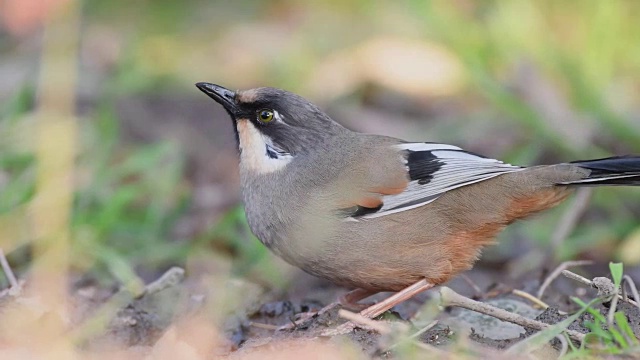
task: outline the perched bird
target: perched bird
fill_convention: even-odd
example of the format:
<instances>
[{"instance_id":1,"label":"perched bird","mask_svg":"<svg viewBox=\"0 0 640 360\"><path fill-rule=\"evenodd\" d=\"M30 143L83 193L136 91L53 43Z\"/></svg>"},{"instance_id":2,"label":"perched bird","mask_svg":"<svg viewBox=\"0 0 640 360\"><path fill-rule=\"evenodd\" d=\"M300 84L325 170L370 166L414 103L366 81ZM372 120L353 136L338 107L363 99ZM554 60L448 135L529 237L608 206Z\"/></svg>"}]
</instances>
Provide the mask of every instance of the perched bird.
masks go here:
<instances>
[{"instance_id":1,"label":"perched bird","mask_svg":"<svg viewBox=\"0 0 640 360\"><path fill-rule=\"evenodd\" d=\"M233 120L240 151L240 179L247 220L254 234L279 257L309 273L355 289L340 300L349 306L380 291L399 291L395 295L362 311L363 316L376 316L417 293L447 281L457 274L471 268L485 246L493 243L496 235L510 223L560 203L578 186L607 185L640 185L640 156L624 156L532 167L516 166L466 151L453 145L425 142L409 142L390 137L359 133L346 129L304 98L284 90L266 87L242 91L232 91L217 85L201 82L195 86L223 106Z\"/></svg>"}]
</instances>

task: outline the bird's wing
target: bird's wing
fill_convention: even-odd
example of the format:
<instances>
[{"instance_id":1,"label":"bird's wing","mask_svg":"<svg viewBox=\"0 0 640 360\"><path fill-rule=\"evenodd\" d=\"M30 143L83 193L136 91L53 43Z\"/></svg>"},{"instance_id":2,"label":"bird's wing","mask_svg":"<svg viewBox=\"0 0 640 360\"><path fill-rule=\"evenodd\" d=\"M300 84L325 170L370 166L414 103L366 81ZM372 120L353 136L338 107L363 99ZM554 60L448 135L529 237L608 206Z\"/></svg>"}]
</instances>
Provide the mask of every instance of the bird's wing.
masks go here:
<instances>
[{"instance_id":1,"label":"bird's wing","mask_svg":"<svg viewBox=\"0 0 640 360\"><path fill-rule=\"evenodd\" d=\"M399 194L386 194L381 196L381 204L373 208L363 208L351 215L351 219L370 219L416 208L430 203L446 192L468 185L486 180L505 173L519 171L525 168L508 164L465 151L458 147L450 145L433 143L404 143L393 146L403 155L409 180L408 186Z\"/></svg>"}]
</instances>

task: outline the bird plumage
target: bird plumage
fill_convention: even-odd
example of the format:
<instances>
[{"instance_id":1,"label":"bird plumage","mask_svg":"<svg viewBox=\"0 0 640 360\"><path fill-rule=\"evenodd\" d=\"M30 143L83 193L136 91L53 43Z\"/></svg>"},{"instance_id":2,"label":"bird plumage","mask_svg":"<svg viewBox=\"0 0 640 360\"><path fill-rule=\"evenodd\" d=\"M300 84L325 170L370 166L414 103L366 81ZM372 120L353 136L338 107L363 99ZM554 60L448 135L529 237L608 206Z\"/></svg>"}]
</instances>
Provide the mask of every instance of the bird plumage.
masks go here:
<instances>
[{"instance_id":1,"label":"bird plumage","mask_svg":"<svg viewBox=\"0 0 640 360\"><path fill-rule=\"evenodd\" d=\"M344 128L302 97L279 89L261 88L229 95L228 90L211 84L199 83L198 87L225 107L234 120L239 139L241 184L248 222L255 235L274 252L290 263L310 273L344 285L376 291L396 291L425 278L430 284L439 284L472 267L483 247L494 242L495 236L510 223L556 205L567 197L576 185L640 185L640 157L618 157L545 166L519 167L471 153L452 145L432 143L411 143L389 137L357 133ZM257 114L266 109L275 115L267 122L261 121Z\"/></svg>"}]
</instances>

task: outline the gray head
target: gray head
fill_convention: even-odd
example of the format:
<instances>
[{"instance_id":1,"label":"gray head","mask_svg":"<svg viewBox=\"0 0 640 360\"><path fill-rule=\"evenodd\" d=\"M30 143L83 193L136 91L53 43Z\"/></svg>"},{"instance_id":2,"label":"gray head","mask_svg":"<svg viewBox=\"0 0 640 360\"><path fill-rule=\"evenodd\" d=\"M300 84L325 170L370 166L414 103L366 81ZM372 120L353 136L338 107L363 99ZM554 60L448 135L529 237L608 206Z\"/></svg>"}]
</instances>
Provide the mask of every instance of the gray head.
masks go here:
<instances>
[{"instance_id":1,"label":"gray head","mask_svg":"<svg viewBox=\"0 0 640 360\"><path fill-rule=\"evenodd\" d=\"M248 151L251 147L271 158L293 156L304 153L315 147L322 146L323 141L345 130L342 126L335 122L317 107L302 97L284 90L266 87L235 92L214 84L201 82L196 84L199 89L224 107L235 123L241 151ZM264 142L264 149L254 142Z\"/></svg>"}]
</instances>

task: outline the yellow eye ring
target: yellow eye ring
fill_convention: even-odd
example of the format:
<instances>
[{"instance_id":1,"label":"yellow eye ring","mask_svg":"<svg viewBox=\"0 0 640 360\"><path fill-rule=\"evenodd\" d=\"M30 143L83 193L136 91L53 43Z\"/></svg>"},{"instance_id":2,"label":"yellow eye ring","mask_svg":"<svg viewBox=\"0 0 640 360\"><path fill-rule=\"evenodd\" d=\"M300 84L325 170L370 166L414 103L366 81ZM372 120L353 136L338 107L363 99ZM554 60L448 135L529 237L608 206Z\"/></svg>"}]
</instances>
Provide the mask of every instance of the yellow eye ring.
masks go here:
<instances>
[{"instance_id":1,"label":"yellow eye ring","mask_svg":"<svg viewBox=\"0 0 640 360\"><path fill-rule=\"evenodd\" d=\"M271 122L274 118L274 111L267 109L263 109L259 111L258 110L257 116L259 121L263 123L267 123Z\"/></svg>"}]
</instances>

